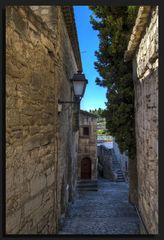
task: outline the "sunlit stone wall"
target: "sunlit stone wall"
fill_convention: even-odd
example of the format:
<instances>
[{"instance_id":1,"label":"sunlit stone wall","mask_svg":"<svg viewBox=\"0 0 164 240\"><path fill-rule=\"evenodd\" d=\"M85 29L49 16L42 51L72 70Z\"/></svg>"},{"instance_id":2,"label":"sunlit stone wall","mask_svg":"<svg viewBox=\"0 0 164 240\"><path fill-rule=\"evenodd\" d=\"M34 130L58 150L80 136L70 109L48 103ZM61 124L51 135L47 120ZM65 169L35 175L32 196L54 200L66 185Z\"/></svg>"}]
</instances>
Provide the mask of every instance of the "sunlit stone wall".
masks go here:
<instances>
[{"instance_id":1,"label":"sunlit stone wall","mask_svg":"<svg viewBox=\"0 0 164 240\"><path fill-rule=\"evenodd\" d=\"M76 172L76 160L77 150L74 145L78 142L77 133L73 132L72 121L73 117L72 110L72 106L64 106L62 112L58 114L58 99L63 100L72 100L73 96L69 80L77 70L77 66L61 9L60 7L52 8L49 5L49 10L52 14L54 18L55 30L53 31L42 17L36 14L28 7L7 7L6 12L6 233L11 234L44 234L57 232L61 217L65 214L69 201L71 201L74 195Z\"/></svg>"},{"instance_id":2,"label":"sunlit stone wall","mask_svg":"<svg viewBox=\"0 0 164 240\"><path fill-rule=\"evenodd\" d=\"M145 31L142 37L137 51L135 56L133 60L134 78L135 90L135 111L136 131L137 153L137 160L138 182L138 205L140 213L142 217L147 230L151 234L158 234L158 7L154 7L151 12L150 18L145 28ZM145 231L142 226L141 230L144 234Z\"/></svg>"}]
</instances>

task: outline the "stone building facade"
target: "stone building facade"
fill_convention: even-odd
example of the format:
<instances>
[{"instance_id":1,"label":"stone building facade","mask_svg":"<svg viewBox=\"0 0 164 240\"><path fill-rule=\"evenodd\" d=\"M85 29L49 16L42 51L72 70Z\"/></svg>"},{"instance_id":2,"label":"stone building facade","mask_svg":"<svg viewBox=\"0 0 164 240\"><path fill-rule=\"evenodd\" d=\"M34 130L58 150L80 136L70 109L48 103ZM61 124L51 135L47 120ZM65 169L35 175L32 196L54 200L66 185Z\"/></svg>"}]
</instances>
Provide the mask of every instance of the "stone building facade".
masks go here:
<instances>
[{"instance_id":1,"label":"stone building facade","mask_svg":"<svg viewBox=\"0 0 164 240\"><path fill-rule=\"evenodd\" d=\"M139 8L138 14L135 25L133 29L125 56L125 61L129 61L132 60L133 66L133 77L135 92L135 115L136 135L137 159L138 191L138 209L142 220L141 223L141 233L156 234L158 233L158 6L144 6Z\"/></svg>"},{"instance_id":2,"label":"stone building facade","mask_svg":"<svg viewBox=\"0 0 164 240\"><path fill-rule=\"evenodd\" d=\"M97 126L96 121L96 116L88 112L81 110L80 111L80 122L79 139L78 158L78 180L97 180L97 157L96 140L97 142L96 135L96 130Z\"/></svg>"},{"instance_id":3,"label":"stone building facade","mask_svg":"<svg viewBox=\"0 0 164 240\"><path fill-rule=\"evenodd\" d=\"M75 193L77 162L78 131L74 130L74 105L63 105L63 111L58 113L58 100L74 101L74 97L70 81L74 73L82 69L79 49L73 11L73 7L47 6L20 7L14 6L6 7L6 234L50 234L57 233L61 218L64 216L68 205L72 200Z\"/></svg>"}]
</instances>

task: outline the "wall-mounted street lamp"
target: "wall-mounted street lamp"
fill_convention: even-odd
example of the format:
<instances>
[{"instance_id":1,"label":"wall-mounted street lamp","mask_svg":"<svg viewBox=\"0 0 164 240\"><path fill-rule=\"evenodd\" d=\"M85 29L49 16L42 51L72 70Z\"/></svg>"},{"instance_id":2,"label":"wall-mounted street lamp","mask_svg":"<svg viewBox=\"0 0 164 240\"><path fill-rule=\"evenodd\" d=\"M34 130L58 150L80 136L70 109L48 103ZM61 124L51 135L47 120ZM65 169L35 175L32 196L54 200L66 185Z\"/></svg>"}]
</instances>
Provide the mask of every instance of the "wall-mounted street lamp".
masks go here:
<instances>
[{"instance_id":1,"label":"wall-mounted street lamp","mask_svg":"<svg viewBox=\"0 0 164 240\"><path fill-rule=\"evenodd\" d=\"M88 80L86 79L84 74L82 74L82 71L79 71L75 74L74 74L72 79L71 80L73 86L73 90L76 101L63 101L59 100L58 103L58 112L61 112L62 108L62 104L66 104L69 103L71 104L80 103L81 99L84 95L85 89L86 89L86 85L88 82Z\"/></svg>"}]
</instances>

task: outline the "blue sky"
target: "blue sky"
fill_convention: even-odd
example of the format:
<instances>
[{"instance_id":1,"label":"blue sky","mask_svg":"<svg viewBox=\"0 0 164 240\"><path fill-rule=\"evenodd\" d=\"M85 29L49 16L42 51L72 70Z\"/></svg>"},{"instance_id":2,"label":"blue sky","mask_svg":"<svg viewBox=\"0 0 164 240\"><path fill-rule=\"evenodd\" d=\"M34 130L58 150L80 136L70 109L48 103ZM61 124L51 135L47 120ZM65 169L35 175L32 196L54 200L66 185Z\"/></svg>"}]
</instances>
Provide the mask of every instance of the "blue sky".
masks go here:
<instances>
[{"instance_id":1,"label":"blue sky","mask_svg":"<svg viewBox=\"0 0 164 240\"><path fill-rule=\"evenodd\" d=\"M93 12L87 8L89 7L85 6L74 6L74 11L77 30L82 63L83 68L83 72L88 80L88 83L86 89L85 94L82 100L81 101L81 109L89 111L90 109L101 108L105 108L105 102L107 101L106 96L106 88L101 87L97 85L96 86L95 80L99 75L95 68L94 67L94 62L97 60L94 53L98 48L99 44L99 40L97 36L98 32L94 30L93 29L91 24L90 23L90 17L89 17L92 13Z\"/></svg>"}]
</instances>

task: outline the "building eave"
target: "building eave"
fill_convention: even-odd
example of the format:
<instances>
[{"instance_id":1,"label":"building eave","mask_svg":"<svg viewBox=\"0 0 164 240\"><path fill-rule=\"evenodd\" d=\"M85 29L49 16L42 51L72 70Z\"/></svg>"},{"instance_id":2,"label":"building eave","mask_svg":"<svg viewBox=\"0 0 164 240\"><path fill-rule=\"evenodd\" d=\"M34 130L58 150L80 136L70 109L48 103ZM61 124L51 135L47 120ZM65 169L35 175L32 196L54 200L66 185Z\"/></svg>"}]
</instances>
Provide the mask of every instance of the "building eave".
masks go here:
<instances>
[{"instance_id":1,"label":"building eave","mask_svg":"<svg viewBox=\"0 0 164 240\"><path fill-rule=\"evenodd\" d=\"M147 24L148 23L150 14L152 10L152 6L142 6L140 7L139 8L138 13L135 24L132 31L128 45L127 50L125 52L124 57L124 61L126 62L131 61L137 49L142 37L142 35L146 28Z\"/></svg>"},{"instance_id":2,"label":"building eave","mask_svg":"<svg viewBox=\"0 0 164 240\"><path fill-rule=\"evenodd\" d=\"M80 110L80 114L94 118L96 118L98 117L94 114L83 110Z\"/></svg>"},{"instance_id":3,"label":"building eave","mask_svg":"<svg viewBox=\"0 0 164 240\"><path fill-rule=\"evenodd\" d=\"M73 7L71 6L61 6L66 26L71 43L74 54L78 69L82 71L82 65L80 52L77 33L76 27L74 14Z\"/></svg>"}]
</instances>

